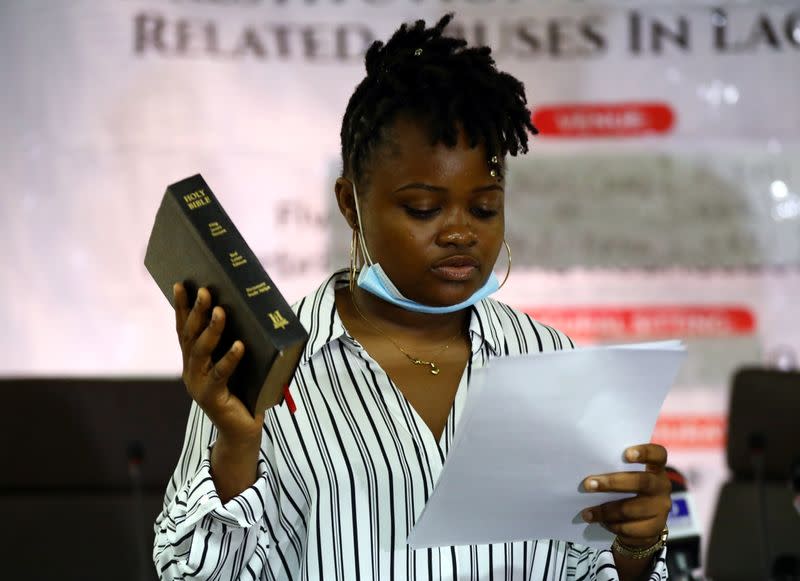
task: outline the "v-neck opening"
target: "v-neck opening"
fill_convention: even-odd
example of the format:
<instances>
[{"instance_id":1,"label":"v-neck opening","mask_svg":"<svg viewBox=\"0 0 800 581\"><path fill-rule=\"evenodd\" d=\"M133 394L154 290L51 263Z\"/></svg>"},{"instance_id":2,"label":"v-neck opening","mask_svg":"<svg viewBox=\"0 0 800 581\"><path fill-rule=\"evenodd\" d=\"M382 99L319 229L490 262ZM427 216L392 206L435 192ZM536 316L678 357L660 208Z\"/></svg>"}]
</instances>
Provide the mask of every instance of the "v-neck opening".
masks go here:
<instances>
[{"instance_id":1,"label":"v-neck opening","mask_svg":"<svg viewBox=\"0 0 800 581\"><path fill-rule=\"evenodd\" d=\"M482 324L474 306L470 309L467 341L468 345L467 358L459 377L441 434L437 438L417 408L416 408L395 381L383 367L350 332L342 319L336 300L336 291L347 285L347 272L342 272L342 277L334 280L332 286L335 323L340 333L339 338L351 343L359 360L373 367L385 376L395 398L400 406L405 406L416 429L417 434L411 433L410 425L406 428L415 440L429 438L438 448L443 461L448 451L446 444L449 437L455 435L455 419L458 411L457 406L464 401L465 393L468 389L468 376L478 354L482 349L482 344L487 341ZM391 409L392 403L386 395L382 394L385 404ZM408 422L400 408L401 424L406 426Z\"/></svg>"},{"instance_id":2,"label":"v-neck opening","mask_svg":"<svg viewBox=\"0 0 800 581\"><path fill-rule=\"evenodd\" d=\"M449 406L447 417L441 433L437 439L430 427L424 420L419 412L387 372L381 368L388 381L397 394L412 413L415 424L424 426L424 428L438 447L443 456L447 453L443 446L455 414L455 409L458 398L462 388L466 389L465 383L465 376L470 362L465 363L465 364L452 400ZM370 355L370 359L380 367L380 365Z\"/></svg>"},{"instance_id":3,"label":"v-neck opening","mask_svg":"<svg viewBox=\"0 0 800 581\"><path fill-rule=\"evenodd\" d=\"M467 390L467 375L473 355L472 349L470 349L469 355L459 378L458 385L454 393L452 402L450 403L446 421L441 433L437 439L429 425L425 422L420 413L403 392L395 381L361 343L343 326L343 337L357 349L359 358L369 365L373 366L385 376L387 381L400 405L405 406L409 412L420 438L426 434L438 447L443 458L446 454L445 443L449 431L454 431L453 423L457 404L463 388ZM418 435L412 434L416 440ZM392 402L386 400L387 405Z\"/></svg>"}]
</instances>

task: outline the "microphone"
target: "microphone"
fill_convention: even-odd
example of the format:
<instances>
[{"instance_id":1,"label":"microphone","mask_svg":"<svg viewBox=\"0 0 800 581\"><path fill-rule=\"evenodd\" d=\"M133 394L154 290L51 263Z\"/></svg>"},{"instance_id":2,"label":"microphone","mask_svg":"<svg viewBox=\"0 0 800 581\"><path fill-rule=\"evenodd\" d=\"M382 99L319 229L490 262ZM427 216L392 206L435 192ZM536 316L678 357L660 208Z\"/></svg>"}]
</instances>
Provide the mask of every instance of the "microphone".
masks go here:
<instances>
[{"instance_id":1,"label":"microphone","mask_svg":"<svg viewBox=\"0 0 800 581\"><path fill-rule=\"evenodd\" d=\"M665 470L672 486L672 508L667 520L669 531L669 539L667 543L667 552L666 563L670 578L674 581L695 581L692 571L700 567L700 528L695 516L695 507L692 498L687 489L686 477L675 468L667 466Z\"/></svg>"},{"instance_id":2,"label":"microphone","mask_svg":"<svg viewBox=\"0 0 800 581\"><path fill-rule=\"evenodd\" d=\"M793 495L793 506L800 517L800 457L797 457L791 466L790 479Z\"/></svg>"},{"instance_id":3,"label":"microphone","mask_svg":"<svg viewBox=\"0 0 800 581\"><path fill-rule=\"evenodd\" d=\"M132 521L136 543L137 565L136 580L143 581L149 578L148 575L151 568L147 545L144 535L145 528L143 518L144 510L141 471L141 466L144 460L145 452L143 444L139 441L130 441L127 447L126 452L128 463L128 473L131 486L131 501Z\"/></svg>"}]
</instances>

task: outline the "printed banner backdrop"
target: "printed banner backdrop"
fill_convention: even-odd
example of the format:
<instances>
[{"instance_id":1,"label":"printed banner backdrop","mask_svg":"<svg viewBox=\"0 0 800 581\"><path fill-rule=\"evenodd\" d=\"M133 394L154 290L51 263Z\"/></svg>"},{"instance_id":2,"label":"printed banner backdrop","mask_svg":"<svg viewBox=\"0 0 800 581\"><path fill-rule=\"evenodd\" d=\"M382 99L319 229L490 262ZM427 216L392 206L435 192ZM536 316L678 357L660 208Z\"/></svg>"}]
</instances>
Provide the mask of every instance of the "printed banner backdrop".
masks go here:
<instances>
[{"instance_id":1,"label":"printed banner backdrop","mask_svg":"<svg viewBox=\"0 0 800 581\"><path fill-rule=\"evenodd\" d=\"M177 375L179 360L171 311L143 266L144 248L165 185L200 171L290 301L312 290L333 267L344 266L349 238L334 203L332 183L338 171L339 124L348 98L363 75L363 53L373 39L386 38L400 22L457 12L454 28L471 41L493 45L499 66L523 80L541 133L528 156L511 162L507 190L508 239L514 252L513 275L498 297L566 330L580 343L619 342L678 336L688 340L690 359L666 404L654 438L670 446L672 463L689 474L703 522L708 524L717 487L726 474L723 455L728 382L740 365L774 361L795 362L800 346L800 173L800 9L796 2L607 4L505 0L340 0L132 0L33 1L0 3L0 64L5 82L0 97L0 171L6 188L0 206L4 221L0 239L6 249L0 267L4 290L0 313L8 328L0 340L1 375Z\"/></svg>"}]
</instances>

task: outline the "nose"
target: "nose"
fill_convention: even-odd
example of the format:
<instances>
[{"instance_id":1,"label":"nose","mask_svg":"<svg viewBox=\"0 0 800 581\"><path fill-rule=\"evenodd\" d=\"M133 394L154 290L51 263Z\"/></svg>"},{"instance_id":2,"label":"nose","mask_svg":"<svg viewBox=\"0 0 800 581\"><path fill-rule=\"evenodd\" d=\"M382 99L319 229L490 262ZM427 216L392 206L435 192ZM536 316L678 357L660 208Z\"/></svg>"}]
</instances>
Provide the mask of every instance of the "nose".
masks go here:
<instances>
[{"instance_id":1,"label":"nose","mask_svg":"<svg viewBox=\"0 0 800 581\"><path fill-rule=\"evenodd\" d=\"M477 243L478 239L477 235L471 224L468 212L459 211L455 211L443 226L438 235L437 239L437 243L442 246L471 247Z\"/></svg>"}]
</instances>

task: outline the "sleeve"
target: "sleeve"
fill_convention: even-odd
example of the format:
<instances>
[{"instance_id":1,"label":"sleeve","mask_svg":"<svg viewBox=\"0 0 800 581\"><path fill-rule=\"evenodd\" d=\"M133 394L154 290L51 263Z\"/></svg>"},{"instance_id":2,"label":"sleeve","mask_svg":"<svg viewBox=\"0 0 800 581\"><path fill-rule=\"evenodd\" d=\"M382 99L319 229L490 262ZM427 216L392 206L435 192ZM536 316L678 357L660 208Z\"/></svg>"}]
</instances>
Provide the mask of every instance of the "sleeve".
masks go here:
<instances>
[{"instance_id":1,"label":"sleeve","mask_svg":"<svg viewBox=\"0 0 800 581\"><path fill-rule=\"evenodd\" d=\"M266 429L263 431L256 483L224 504L220 500L210 473L210 449L216 437L216 429L199 407L193 401L182 451L175 471L168 484L161 513L156 517L153 559L160 579L173 580L191 577L198 580L213 579L260 579L265 571L270 539L267 518L276 512L277 503L274 495L276 479L273 448Z\"/></svg>"},{"instance_id":2,"label":"sleeve","mask_svg":"<svg viewBox=\"0 0 800 581\"><path fill-rule=\"evenodd\" d=\"M611 549L601 550L593 549L583 546L570 543L567 557L566 578L571 580L602 581L620 581ZM668 579L668 573L666 565L666 547L654 558L652 568L646 579L650 581L663 581Z\"/></svg>"}]
</instances>

